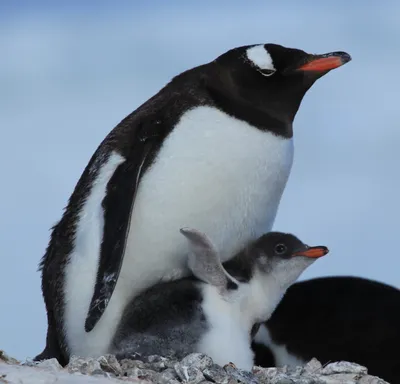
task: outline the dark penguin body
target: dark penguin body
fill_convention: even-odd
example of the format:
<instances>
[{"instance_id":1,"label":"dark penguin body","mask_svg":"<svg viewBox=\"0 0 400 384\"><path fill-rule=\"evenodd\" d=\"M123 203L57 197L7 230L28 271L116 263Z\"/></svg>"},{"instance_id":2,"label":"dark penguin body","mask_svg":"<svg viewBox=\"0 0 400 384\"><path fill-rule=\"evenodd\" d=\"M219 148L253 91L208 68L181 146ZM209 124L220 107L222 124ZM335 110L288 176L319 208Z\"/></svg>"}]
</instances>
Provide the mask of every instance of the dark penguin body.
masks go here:
<instances>
[{"instance_id":1,"label":"dark penguin body","mask_svg":"<svg viewBox=\"0 0 400 384\"><path fill-rule=\"evenodd\" d=\"M228 260L246 244L271 229L290 172L293 159L292 123L304 95L316 80L331 70L349 61L351 57L341 52L318 56L272 44L235 48L211 62L178 75L158 93L118 124L99 146L77 184L60 221L54 226L49 245L41 263L43 293L48 316L48 331L45 351L36 358L55 357L65 363L70 355L97 356L107 352L125 307L133 297L159 281L170 281L188 275L185 259L188 249L178 230L188 222L203 232L212 233L222 261Z\"/></svg>"},{"instance_id":2,"label":"dark penguin body","mask_svg":"<svg viewBox=\"0 0 400 384\"><path fill-rule=\"evenodd\" d=\"M338 276L313 279L296 283L291 286L269 320L261 327L253 345L256 355L256 364L263 366L272 366L306 362L315 357L323 364L341 360L355 362L368 368L369 374L377 376L393 384L400 384L399 366L400 358L400 290L382 283L362 278L346 276Z\"/></svg>"},{"instance_id":3,"label":"dark penguin body","mask_svg":"<svg viewBox=\"0 0 400 384\"><path fill-rule=\"evenodd\" d=\"M254 357L251 348L252 331L257 324L268 319L288 287L297 279L300 274L318 258L328 253L327 247L309 247L293 235L276 232L268 233L255 241L231 259L222 265L212 242L203 234L194 230L185 230L184 234L188 238L191 248L188 265L193 276L155 285L133 299L123 315L110 351L120 359L138 355L143 357L155 354L174 357L180 359L191 353L198 352L206 354L212 358L215 363L222 365L231 362L242 369L251 370L254 363Z\"/></svg>"}]
</instances>

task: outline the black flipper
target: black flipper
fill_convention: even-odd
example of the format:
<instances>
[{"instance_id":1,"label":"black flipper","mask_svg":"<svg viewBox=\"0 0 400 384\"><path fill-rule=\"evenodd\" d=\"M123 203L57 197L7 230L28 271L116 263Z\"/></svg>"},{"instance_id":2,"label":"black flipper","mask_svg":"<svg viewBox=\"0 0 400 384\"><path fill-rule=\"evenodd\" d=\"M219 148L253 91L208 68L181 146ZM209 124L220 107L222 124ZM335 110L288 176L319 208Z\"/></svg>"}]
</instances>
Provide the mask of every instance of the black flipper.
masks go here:
<instances>
[{"instance_id":1,"label":"black flipper","mask_svg":"<svg viewBox=\"0 0 400 384\"><path fill-rule=\"evenodd\" d=\"M103 241L101 245L100 258L95 287L85 324L85 332L90 332L95 326L103 314L114 291L120 272L123 261L130 224L132 211L141 177L151 161L156 150L161 142L163 135L160 131L160 120L151 124L141 126L126 151L126 160L118 166L108 184L106 195L102 203L104 211L104 218Z\"/></svg>"}]
</instances>

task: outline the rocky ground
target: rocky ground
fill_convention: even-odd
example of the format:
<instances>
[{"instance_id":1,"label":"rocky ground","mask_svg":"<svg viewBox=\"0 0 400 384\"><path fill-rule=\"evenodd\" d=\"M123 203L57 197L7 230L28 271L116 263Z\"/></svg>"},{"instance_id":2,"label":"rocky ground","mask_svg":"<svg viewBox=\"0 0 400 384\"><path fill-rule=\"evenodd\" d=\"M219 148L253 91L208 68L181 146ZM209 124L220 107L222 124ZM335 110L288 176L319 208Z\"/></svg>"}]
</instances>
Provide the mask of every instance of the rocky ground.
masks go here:
<instances>
[{"instance_id":1,"label":"rocky ground","mask_svg":"<svg viewBox=\"0 0 400 384\"><path fill-rule=\"evenodd\" d=\"M95 359L85 359L73 357L70 362L65 368L61 367L55 358L38 363L34 363L29 361L21 362L9 357L0 350L0 383L74 384L84 383L93 384L108 384L126 382L130 383L191 384L204 384L208 383L223 384L260 384L264 383L277 384L388 384L383 380L367 374L367 368L348 362L337 362L329 364L323 367L316 359L311 360L305 367L262 368L254 367L252 372L242 371L229 364L223 367L214 364L210 357L200 354L191 354L179 361L158 356L151 356L145 359L137 360L125 359L118 362L114 356L108 355Z\"/></svg>"}]
</instances>

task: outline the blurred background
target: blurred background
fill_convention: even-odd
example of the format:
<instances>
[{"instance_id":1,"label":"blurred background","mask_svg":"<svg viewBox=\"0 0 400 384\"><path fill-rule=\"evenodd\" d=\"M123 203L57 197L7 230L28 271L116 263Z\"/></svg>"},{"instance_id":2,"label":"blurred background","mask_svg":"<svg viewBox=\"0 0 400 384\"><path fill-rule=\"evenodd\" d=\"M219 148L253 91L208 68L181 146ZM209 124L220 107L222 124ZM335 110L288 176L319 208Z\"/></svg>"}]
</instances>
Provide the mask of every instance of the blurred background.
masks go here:
<instances>
[{"instance_id":1,"label":"blurred background","mask_svg":"<svg viewBox=\"0 0 400 384\"><path fill-rule=\"evenodd\" d=\"M400 257L398 244L400 140L399 106L400 2L394 0L353 2L339 0L319 2L312 0L276 2L268 1L123 1L0 1L0 118L1 140L0 163L0 239L0 348L18 359L32 358L44 348L47 323L37 267L49 240L49 230L60 218L64 207L90 157L107 133L123 118L154 94L174 76L187 69L210 61L229 49L246 44L276 43L316 53L344 50L352 55L353 61L320 79L306 95L295 121L295 160L274 228L295 233L307 243L328 245L332 253L308 269L301 279L329 275L356 275L371 278L400 287Z\"/></svg>"}]
</instances>

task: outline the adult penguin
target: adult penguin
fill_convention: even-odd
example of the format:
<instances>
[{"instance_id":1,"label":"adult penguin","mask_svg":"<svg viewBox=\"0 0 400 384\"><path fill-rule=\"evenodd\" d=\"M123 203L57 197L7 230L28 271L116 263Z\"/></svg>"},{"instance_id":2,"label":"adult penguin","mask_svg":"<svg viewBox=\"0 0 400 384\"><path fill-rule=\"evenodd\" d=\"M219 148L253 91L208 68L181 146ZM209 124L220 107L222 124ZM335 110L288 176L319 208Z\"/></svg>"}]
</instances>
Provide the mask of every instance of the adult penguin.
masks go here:
<instances>
[{"instance_id":1,"label":"adult penguin","mask_svg":"<svg viewBox=\"0 0 400 384\"><path fill-rule=\"evenodd\" d=\"M224 262L246 244L271 229L291 169L293 157L293 121L304 95L316 80L331 70L351 60L350 56L343 52L316 55L274 44L244 46L230 50L211 62L183 72L115 127L98 147L78 182L61 219L53 228L49 245L40 265L42 272L42 288L48 316L47 348L35 359L57 357L64 364L71 355L96 356L106 353L127 303L136 295L156 282L177 279L189 273L185 263L188 246L178 229L188 225L206 233L213 233L216 248Z\"/></svg>"}]
</instances>

